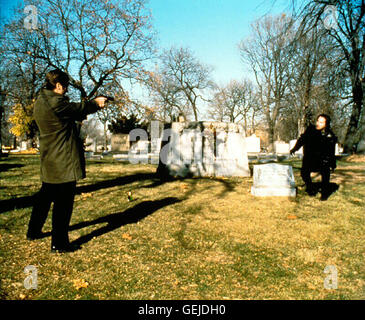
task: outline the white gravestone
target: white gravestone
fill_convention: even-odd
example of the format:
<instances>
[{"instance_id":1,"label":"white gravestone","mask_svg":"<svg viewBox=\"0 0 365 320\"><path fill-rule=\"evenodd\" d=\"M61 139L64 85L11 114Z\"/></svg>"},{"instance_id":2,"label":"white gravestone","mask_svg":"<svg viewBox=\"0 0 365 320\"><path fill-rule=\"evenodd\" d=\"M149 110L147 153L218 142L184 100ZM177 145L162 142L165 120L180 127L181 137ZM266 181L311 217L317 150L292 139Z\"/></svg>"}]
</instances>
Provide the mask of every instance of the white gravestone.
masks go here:
<instances>
[{"instance_id":1,"label":"white gravestone","mask_svg":"<svg viewBox=\"0 0 365 320\"><path fill-rule=\"evenodd\" d=\"M20 145L20 150L23 151L27 150L27 142L26 141L22 141Z\"/></svg>"},{"instance_id":2,"label":"white gravestone","mask_svg":"<svg viewBox=\"0 0 365 320\"><path fill-rule=\"evenodd\" d=\"M335 154L336 156L340 156L343 152L343 148L338 145L340 144L336 143L335 148Z\"/></svg>"},{"instance_id":3,"label":"white gravestone","mask_svg":"<svg viewBox=\"0 0 365 320\"><path fill-rule=\"evenodd\" d=\"M275 141L274 143L275 153L278 154L289 154L290 152L289 144L281 141Z\"/></svg>"},{"instance_id":4,"label":"white gravestone","mask_svg":"<svg viewBox=\"0 0 365 320\"><path fill-rule=\"evenodd\" d=\"M251 189L251 194L255 196L283 196L296 197L296 192L295 181L292 168L290 165L272 164L265 164L261 165L254 165L253 180L253 185Z\"/></svg>"},{"instance_id":5,"label":"white gravestone","mask_svg":"<svg viewBox=\"0 0 365 320\"><path fill-rule=\"evenodd\" d=\"M260 153L260 138L254 134L250 136L245 138L247 151L249 153Z\"/></svg>"}]
</instances>

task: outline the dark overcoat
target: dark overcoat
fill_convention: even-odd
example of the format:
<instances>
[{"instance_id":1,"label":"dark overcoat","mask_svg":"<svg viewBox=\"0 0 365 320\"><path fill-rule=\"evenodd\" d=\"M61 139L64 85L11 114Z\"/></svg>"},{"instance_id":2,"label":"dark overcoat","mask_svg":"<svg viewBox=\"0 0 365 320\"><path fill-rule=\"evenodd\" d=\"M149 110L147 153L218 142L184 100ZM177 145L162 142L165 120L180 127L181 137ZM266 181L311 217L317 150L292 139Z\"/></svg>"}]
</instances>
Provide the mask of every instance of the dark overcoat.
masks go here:
<instances>
[{"instance_id":1,"label":"dark overcoat","mask_svg":"<svg viewBox=\"0 0 365 320\"><path fill-rule=\"evenodd\" d=\"M34 117L39 129L40 135L41 181L43 182L56 184L76 181L85 177L85 162L83 144L79 136L79 130L77 129L75 121L81 121L85 119L88 114L93 113L99 110L99 106L94 102L89 102L73 103L65 96L46 89L42 89L35 103L34 110Z\"/></svg>"},{"instance_id":2,"label":"dark overcoat","mask_svg":"<svg viewBox=\"0 0 365 320\"><path fill-rule=\"evenodd\" d=\"M302 167L308 169L313 172L318 172L324 169L336 169L335 147L337 140L337 138L334 133L330 130L318 130L311 124L299 138L295 146L291 151L295 152L303 146L303 158Z\"/></svg>"}]
</instances>

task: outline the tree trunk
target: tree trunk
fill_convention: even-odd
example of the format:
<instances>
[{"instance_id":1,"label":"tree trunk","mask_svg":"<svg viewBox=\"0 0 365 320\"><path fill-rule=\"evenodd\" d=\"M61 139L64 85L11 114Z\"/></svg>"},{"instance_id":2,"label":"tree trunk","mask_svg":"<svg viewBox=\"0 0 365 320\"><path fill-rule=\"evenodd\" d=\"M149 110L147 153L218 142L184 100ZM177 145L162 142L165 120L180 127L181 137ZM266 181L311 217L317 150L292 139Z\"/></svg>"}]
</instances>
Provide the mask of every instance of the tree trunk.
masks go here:
<instances>
[{"instance_id":1,"label":"tree trunk","mask_svg":"<svg viewBox=\"0 0 365 320\"><path fill-rule=\"evenodd\" d=\"M352 92L354 103L353 101L353 106L351 115L350 120L346 134L344 144L344 153L354 153L360 140L360 132L361 128L360 123L361 112L363 107L363 97L364 99L362 84L359 79L356 79L353 84L353 88Z\"/></svg>"},{"instance_id":2,"label":"tree trunk","mask_svg":"<svg viewBox=\"0 0 365 320\"><path fill-rule=\"evenodd\" d=\"M275 132L275 126L274 121L270 119L270 120L266 121L268 122L268 151L270 152L274 152L274 148Z\"/></svg>"},{"instance_id":3,"label":"tree trunk","mask_svg":"<svg viewBox=\"0 0 365 320\"><path fill-rule=\"evenodd\" d=\"M0 107L0 157L2 154L2 126L3 112L3 108L1 104ZM1 100L0 103L2 102Z\"/></svg>"},{"instance_id":4,"label":"tree trunk","mask_svg":"<svg viewBox=\"0 0 365 320\"><path fill-rule=\"evenodd\" d=\"M107 148L108 143L107 132L107 126L106 122L103 123L104 135L104 151L108 151Z\"/></svg>"},{"instance_id":5,"label":"tree trunk","mask_svg":"<svg viewBox=\"0 0 365 320\"><path fill-rule=\"evenodd\" d=\"M311 124L313 113L310 107L310 103L311 87L311 77L307 82L305 91L304 96L304 117L303 122L304 128L301 129L305 129Z\"/></svg>"},{"instance_id":6,"label":"tree trunk","mask_svg":"<svg viewBox=\"0 0 365 320\"><path fill-rule=\"evenodd\" d=\"M194 103L193 108L193 109L195 120L196 121L198 121L198 117L196 107Z\"/></svg>"}]
</instances>

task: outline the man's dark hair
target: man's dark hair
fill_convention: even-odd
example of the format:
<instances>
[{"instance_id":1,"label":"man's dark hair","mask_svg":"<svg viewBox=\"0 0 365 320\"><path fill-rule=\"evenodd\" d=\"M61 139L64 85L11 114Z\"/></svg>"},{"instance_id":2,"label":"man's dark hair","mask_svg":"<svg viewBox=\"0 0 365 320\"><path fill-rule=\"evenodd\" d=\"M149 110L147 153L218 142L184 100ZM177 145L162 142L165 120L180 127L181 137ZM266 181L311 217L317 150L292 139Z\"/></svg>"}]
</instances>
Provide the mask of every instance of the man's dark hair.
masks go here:
<instances>
[{"instance_id":1,"label":"man's dark hair","mask_svg":"<svg viewBox=\"0 0 365 320\"><path fill-rule=\"evenodd\" d=\"M69 78L68 74L58 69L56 69L51 71L46 74L45 88L49 90L52 90L56 88L56 83L60 83L64 88L68 87L69 83Z\"/></svg>"},{"instance_id":2,"label":"man's dark hair","mask_svg":"<svg viewBox=\"0 0 365 320\"><path fill-rule=\"evenodd\" d=\"M317 117L317 121L318 119L318 118L322 117L326 119L326 130L329 130L330 128L331 123L331 119L329 115L322 113L323 114L319 114Z\"/></svg>"}]
</instances>

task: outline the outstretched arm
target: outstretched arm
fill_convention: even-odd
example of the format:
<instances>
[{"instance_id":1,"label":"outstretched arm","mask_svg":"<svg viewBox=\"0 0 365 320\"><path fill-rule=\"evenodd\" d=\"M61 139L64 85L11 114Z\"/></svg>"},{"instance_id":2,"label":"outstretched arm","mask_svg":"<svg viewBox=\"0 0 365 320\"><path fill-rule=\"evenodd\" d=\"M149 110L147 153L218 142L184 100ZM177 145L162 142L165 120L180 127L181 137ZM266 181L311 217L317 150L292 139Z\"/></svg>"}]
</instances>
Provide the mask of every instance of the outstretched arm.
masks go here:
<instances>
[{"instance_id":1,"label":"outstretched arm","mask_svg":"<svg viewBox=\"0 0 365 320\"><path fill-rule=\"evenodd\" d=\"M305 137L305 133L301 135L297 141L294 147L290 150L290 154L294 154L297 151L304 145Z\"/></svg>"},{"instance_id":2,"label":"outstretched arm","mask_svg":"<svg viewBox=\"0 0 365 320\"><path fill-rule=\"evenodd\" d=\"M89 101L82 101L81 103L77 103L69 102L68 97L60 96L57 102L54 106L54 110L58 117L65 120L70 120L81 121L85 119L87 115L96 112L105 106L106 98L104 97L98 97L93 100Z\"/></svg>"}]
</instances>

